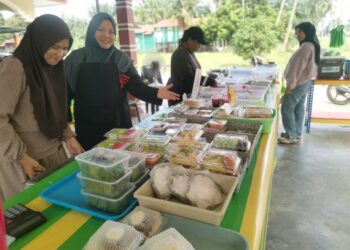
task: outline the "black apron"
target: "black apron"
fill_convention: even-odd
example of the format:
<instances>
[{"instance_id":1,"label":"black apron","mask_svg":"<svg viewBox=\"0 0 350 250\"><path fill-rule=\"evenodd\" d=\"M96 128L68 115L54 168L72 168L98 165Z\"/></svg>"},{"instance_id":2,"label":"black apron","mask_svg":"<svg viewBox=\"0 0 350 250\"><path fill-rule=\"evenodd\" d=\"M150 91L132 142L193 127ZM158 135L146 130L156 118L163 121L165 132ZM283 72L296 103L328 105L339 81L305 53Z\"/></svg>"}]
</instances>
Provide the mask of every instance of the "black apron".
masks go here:
<instances>
[{"instance_id":1,"label":"black apron","mask_svg":"<svg viewBox=\"0 0 350 250\"><path fill-rule=\"evenodd\" d=\"M127 101L127 92L125 86L121 91L119 80L119 72L116 64L108 63L81 63L77 78L77 86L75 94L75 103L74 107L75 121L75 127L78 140L86 151L105 139L104 134L113 128L128 128L132 127L129 107Z\"/></svg>"}]
</instances>

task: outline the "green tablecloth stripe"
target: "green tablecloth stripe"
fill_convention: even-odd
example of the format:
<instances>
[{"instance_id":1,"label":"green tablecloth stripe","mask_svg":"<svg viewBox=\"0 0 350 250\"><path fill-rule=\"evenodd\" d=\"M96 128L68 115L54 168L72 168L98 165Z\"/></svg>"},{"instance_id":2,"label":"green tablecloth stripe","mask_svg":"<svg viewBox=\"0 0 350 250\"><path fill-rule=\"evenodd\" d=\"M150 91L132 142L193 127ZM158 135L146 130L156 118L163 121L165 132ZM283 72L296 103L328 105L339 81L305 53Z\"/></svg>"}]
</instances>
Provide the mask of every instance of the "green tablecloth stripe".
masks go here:
<instances>
[{"instance_id":1,"label":"green tablecloth stripe","mask_svg":"<svg viewBox=\"0 0 350 250\"><path fill-rule=\"evenodd\" d=\"M74 161L61 168L50 175L41 180L31 187L18 194L3 204L4 208L8 208L18 203L24 204L24 205L39 196L42 191L54 183L60 180L65 176L73 172L78 169L78 165L76 161Z\"/></svg>"},{"instance_id":2,"label":"green tablecloth stripe","mask_svg":"<svg viewBox=\"0 0 350 250\"><path fill-rule=\"evenodd\" d=\"M238 194L234 194L221 224L221 226L226 228L235 230L235 231L239 232L241 227L250 190L252 179L256 164L257 158L260 149L261 141L261 137L258 143L254 154L247 170L239 191Z\"/></svg>"},{"instance_id":3,"label":"green tablecloth stripe","mask_svg":"<svg viewBox=\"0 0 350 250\"><path fill-rule=\"evenodd\" d=\"M39 235L46 230L68 212L71 210L67 209L58 206L52 205L46 209L42 212L45 217L47 218L47 222L36 228L32 231L26 234L19 238L14 242L10 245L10 250L14 250L21 249L27 244L37 237Z\"/></svg>"},{"instance_id":4,"label":"green tablecloth stripe","mask_svg":"<svg viewBox=\"0 0 350 250\"><path fill-rule=\"evenodd\" d=\"M58 249L63 250L82 249L89 239L98 229L105 221L94 217L91 217L88 221L81 226L66 242L61 245Z\"/></svg>"}]
</instances>

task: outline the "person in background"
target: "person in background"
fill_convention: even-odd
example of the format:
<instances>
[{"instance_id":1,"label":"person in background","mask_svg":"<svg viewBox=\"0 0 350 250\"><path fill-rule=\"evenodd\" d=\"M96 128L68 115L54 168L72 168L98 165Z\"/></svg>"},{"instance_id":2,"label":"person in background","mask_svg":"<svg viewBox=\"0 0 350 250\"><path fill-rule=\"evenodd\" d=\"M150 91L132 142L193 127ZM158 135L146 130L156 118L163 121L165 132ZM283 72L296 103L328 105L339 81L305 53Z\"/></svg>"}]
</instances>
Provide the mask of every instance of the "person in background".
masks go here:
<instances>
[{"instance_id":1,"label":"person in background","mask_svg":"<svg viewBox=\"0 0 350 250\"><path fill-rule=\"evenodd\" d=\"M137 72L131 59L124 53L114 46L116 31L116 25L114 20L109 14L101 12L95 15L90 22L88 28L84 47L74 51L69 55L65 61L65 71L70 94L69 101L74 99L74 110L75 126L78 140L86 150L91 148L100 142L105 139L104 134L113 128L129 128L132 126L127 94L128 90L134 96L142 100L159 105L161 105L163 99L178 100L178 95L168 90L172 85L158 89L150 87L144 84Z\"/></svg>"},{"instance_id":2,"label":"person in background","mask_svg":"<svg viewBox=\"0 0 350 250\"><path fill-rule=\"evenodd\" d=\"M201 66L196 57L194 53L196 51L200 48L201 44L206 45L207 43L205 40L203 30L199 27L193 26L184 31L183 37L179 41L179 46L176 50L172 55L171 60L171 75L168 81L168 84L172 83L173 85L172 90L180 95L180 99L176 101L169 101L169 105L174 105L181 101L182 101L182 96L184 93L191 94L193 86L195 75L196 69L201 69ZM217 86L217 82L213 78L208 77L205 84L207 86ZM201 76L201 83L202 85L207 77Z\"/></svg>"},{"instance_id":3,"label":"person in background","mask_svg":"<svg viewBox=\"0 0 350 250\"><path fill-rule=\"evenodd\" d=\"M67 124L67 93L62 60L71 46L72 40L68 27L61 19L53 15L42 15L28 25L24 36L14 54L4 59L0 64L0 98L1 102L0 111L0 199L7 199L23 190L27 177L31 178L38 172L61 165L68 159L62 142L66 141L69 152L73 155L81 153L83 149L74 137L73 133Z\"/></svg>"},{"instance_id":4,"label":"person in background","mask_svg":"<svg viewBox=\"0 0 350 250\"><path fill-rule=\"evenodd\" d=\"M278 140L282 144L291 144L298 143L301 137L305 110L305 102L306 96L317 75L317 68L320 63L320 45L316 33L315 26L309 22L303 22L295 27L295 33L300 45L299 49L293 54L285 70L284 75L286 82L286 87L281 109L282 121L286 133L282 133Z\"/></svg>"}]
</instances>

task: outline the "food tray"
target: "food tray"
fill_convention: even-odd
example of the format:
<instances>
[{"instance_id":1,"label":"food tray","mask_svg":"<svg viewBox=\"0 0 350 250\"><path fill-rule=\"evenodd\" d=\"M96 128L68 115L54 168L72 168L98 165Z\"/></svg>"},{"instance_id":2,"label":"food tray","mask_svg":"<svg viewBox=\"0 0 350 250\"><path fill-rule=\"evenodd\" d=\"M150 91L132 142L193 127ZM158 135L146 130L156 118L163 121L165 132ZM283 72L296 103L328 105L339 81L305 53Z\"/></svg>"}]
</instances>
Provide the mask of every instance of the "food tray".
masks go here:
<instances>
[{"instance_id":1,"label":"food tray","mask_svg":"<svg viewBox=\"0 0 350 250\"><path fill-rule=\"evenodd\" d=\"M69 175L57 182L52 185L43 191L40 196L47 201L53 204L84 213L104 220L117 220L123 217L130 212L137 203L138 202L134 199L130 202L128 207L120 214L113 213L109 213L98 209L90 205L86 202L84 197L81 193L81 186L79 181L76 176L79 171L77 171Z\"/></svg>"},{"instance_id":2,"label":"food tray","mask_svg":"<svg viewBox=\"0 0 350 250\"><path fill-rule=\"evenodd\" d=\"M272 118L237 118L230 116L226 117L220 116L218 116L216 112L214 115L214 118L221 119L225 119L231 122L237 122L254 123L261 124L263 125L262 129L262 133L269 133L271 128L271 126L276 115L276 111L274 108L273 111Z\"/></svg>"},{"instance_id":3,"label":"food tray","mask_svg":"<svg viewBox=\"0 0 350 250\"><path fill-rule=\"evenodd\" d=\"M157 198L152 186L150 179L142 185L134 194L134 196L138 201L140 205L148 208L163 212L181 216L215 225L220 225L225 214L237 184L237 178L233 176L222 175L210 173L209 176L221 187L223 191L226 195L224 202L220 206L213 210L204 209L174 201L175 200L164 200Z\"/></svg>"},{"instance_id":4,"label":"food tray","mask_svg":"<svg viewBox=\"0 0 350 250\"><path fill-rule=\"evenodd\" d=\"M202 250L210 250L219 249L219 245L221 250L249 250L249 245L246 239L240 234L232 230L226 229L222 227L218 227L184 218L179 216L171 215L166 213L162 213L165 223L163 227L163 230L173 227L190 242L195 249Z\"/></svg>"}]
</instances>

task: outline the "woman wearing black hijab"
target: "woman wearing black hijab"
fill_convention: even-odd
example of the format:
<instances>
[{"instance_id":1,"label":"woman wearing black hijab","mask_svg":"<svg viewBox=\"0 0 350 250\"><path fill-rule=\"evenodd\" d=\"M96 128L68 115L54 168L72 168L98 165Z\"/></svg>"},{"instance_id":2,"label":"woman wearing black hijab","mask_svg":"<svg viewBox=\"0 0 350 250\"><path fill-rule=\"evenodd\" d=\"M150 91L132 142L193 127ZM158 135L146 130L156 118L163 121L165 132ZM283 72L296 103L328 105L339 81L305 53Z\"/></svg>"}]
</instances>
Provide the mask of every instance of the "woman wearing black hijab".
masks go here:
<instances>
[{"instance_id":1,"label":"woman wearing black hijab","mask_svg":"<svg viewBox=\"0 0 350 250\"><path fill-rule=\"evenodd\" d=\"M199 49L201 45L206 45L207 43L205 40L203 31L200 27L194 26L184 31L183 37L179 41L179 46L173 54L171 58L171 74L170 78L168 82L173 84L172 90L180 95L180 100L174 101L169 101L169 105L174 105L181 101L182 96L184 93L191 94L192 92L196 69L201 69L201 66L196 57L194 53ZM217 82L208 76L205 86L217 86ZM204 84L205 78L203 75L201 78L201 84Z\"/></svg>"},{"instance_id":2,"label":"woman wearing black hijab","mask_svg":"<svg viewBox=\"0 0 350 250\"><path fill-rule=\"evenodd\" d=\"M116 127L123 128L129 128L132 126L127 97L128 90L134 96L142 100L159 105L162 103L161 99L169 99L174 100L178 99L178 95L168 90L171 86L158 89L149 87L144 84L140 78L130 58L124 53L116 48L114 45L116 29L116 25L112 17L106 13L98 13L92 19L89 24L86 36L85 47L74 51L69 55L65 61L65 68L68 85L71 94L69 100L74 99L74 114L77 137L79 141L85 149L89 149L104 139L104 134L111 129Z\"/></svg>"},{"instance_id":3,"label":"woman wearing black hijab","mask_svg":"<svg viewBox=\"0 0 350 250\"><path fill-rule=\"evenodd\" d=\"M0 73L1 77L0 88L0 173L0 199L7 199L23 189L27 177L32 178L36 172L60 165L68 159L61 141L66 141L68 149L74 156L84 151L74 137L74 134L67 125L67 93L62 60L72 44L72 39L67 25L58 17L51 15L44 15L35 19L27 28L23 38L12 56L5 58L0 64Z\"/></svg>"},{"instance_id":4,"label":"woman wearing black hijab","mask_svg":"<svg viewBox=\"0 0 350 250\"><path fill-rule=\"evenodd\" d=\"M315 26L309 22L305 22L295 26L295 33L300 45L299 49L293 54L286 68L284 75L286 82L286 86L285 95L282 102L281 112L283 125L286 132L281 134L279 139L279 143L286 144L291 144L298 143L301 137L302 129L304 120L305 106L305 101L307 93L312 85L312 81L317 77L317 68L320 62L320 45L316 33Z\"/></svg>"}]
</instances>

